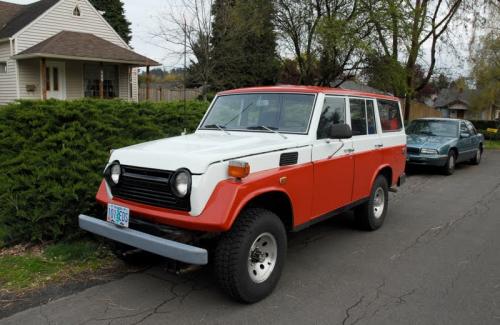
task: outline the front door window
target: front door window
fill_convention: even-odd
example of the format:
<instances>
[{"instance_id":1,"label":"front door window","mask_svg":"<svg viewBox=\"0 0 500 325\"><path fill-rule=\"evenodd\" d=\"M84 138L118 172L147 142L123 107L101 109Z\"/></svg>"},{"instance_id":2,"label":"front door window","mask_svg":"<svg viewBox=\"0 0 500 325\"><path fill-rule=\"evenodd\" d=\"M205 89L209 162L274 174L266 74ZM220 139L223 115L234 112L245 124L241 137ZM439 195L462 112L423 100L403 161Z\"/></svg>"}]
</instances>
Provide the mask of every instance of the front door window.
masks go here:
<instances>
[{"instance_id":1,"label":"front door window","mask_svg":"<svg viewBox=\"0 0 500 325\"><path fill-rule=\"evenodd\" d=\"M47 62L46 69L45 73L46 73L46 82L45 86L47 91L47 98L66 99L65 86L65 64L62 62Z\"/></svg>"}]
</instances>

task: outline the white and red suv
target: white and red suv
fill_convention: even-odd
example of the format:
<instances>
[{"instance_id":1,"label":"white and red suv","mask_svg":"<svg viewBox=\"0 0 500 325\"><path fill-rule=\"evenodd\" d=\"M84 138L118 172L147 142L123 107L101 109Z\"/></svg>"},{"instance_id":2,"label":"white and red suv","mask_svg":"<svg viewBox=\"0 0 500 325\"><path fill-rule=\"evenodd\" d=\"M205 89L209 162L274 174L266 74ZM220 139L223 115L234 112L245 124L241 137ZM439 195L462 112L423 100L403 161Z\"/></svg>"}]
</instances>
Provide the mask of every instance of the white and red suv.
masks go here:
<instances>
[{"instance_id":1,"label":"white and red suv","mask_svg":"<svg viewBox=\"0 0 500 325\"><path fill-rule=\"evenodd\" d=\"M287 246L287 232L299 230L351 208L355 211L356 220L364 229L375 230L382 225L388 210L388 190L403 183L406 152L406 138L397 97L328 88L293 86L274 86L231 90L218 93L195 133L131 146L112 151L96 200L107 208L107 214L102 219L79 215L80 228L134 248L138 248L189 264L207 264L210 255L220 284L232 297L245 302L255 302L267 296L277 284L284 265Z\"/></svg>"}]
</instances>

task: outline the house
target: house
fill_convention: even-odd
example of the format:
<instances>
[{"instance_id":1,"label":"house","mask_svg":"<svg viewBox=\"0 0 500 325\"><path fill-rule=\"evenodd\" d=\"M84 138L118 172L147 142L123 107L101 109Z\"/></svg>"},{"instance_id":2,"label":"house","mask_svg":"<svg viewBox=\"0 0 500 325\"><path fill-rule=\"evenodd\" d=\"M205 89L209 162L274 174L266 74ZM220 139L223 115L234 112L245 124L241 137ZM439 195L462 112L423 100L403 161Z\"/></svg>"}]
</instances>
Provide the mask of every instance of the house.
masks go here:
<instances>
[{"instance_id":1,"label":"house","mask_svg":"<svg viewBox=\"0 0 500 325\"><path fill-rule=\"evenodd\" d=\"M493 108L493 107L480 111L471 110L471 99L477 90L473 89L464 89L450 88L441 90L434 98L433 105L436 109L440 111L443 117L456 118L460 118L472 120L491 120L496 118L500 118L500 110Z\"/></svg>"},{"instance_id":2,"label":"house","mask_svg":"<svg viewBox=\"0 0 500 325\"><path fill-rule=\"evenodd\" d=\"M155 66L159 63L133 51L88 0L41 0L27 5L21 5L0 1L0 105L19 99L74 99L86 97L109 98L120 98L124 100L138 101L137 68Z\"/></svg>"}]
</instances>

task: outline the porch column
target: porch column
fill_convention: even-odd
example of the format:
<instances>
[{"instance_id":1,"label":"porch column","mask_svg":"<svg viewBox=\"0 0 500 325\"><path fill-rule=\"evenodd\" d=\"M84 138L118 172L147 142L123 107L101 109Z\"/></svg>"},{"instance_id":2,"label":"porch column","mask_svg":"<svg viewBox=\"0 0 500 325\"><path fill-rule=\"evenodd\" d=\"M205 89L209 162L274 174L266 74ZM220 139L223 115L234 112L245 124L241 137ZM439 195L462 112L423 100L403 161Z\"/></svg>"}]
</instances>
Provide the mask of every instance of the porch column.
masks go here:
<instances>
[{"instance_id":1,"label":"porch column","mask_svg":"<svg viewBox=\"0 0 500 325\"><path fill-rule=\"evenodd\" d=\"M146 100L149 100L150 84L150 67L148 64L146 71Z\"/></svg>"},{"instance_id":2,"label":"porch column","mask_svg":"<svg viewBox=\"0 0 500 325\"><path fill-rule=\"evenodd\" d=\"M99 98L102 99L104 98L104 75L103 64L101 61L100 66L100 71L99 88Z\"/></svg>"},{"instance_id":3,"label":"porch column","mask_svg":"<svg viewBox=\"0 0 500 325\"><path fill-rule=\"evenodd\" d=\"M41 88L41 94L42 100L46 100L47 98L47 83L46 64L46 60L45 58L41 58L40 65L41 85L40 90Z\"/></svg>"}]
</instances>

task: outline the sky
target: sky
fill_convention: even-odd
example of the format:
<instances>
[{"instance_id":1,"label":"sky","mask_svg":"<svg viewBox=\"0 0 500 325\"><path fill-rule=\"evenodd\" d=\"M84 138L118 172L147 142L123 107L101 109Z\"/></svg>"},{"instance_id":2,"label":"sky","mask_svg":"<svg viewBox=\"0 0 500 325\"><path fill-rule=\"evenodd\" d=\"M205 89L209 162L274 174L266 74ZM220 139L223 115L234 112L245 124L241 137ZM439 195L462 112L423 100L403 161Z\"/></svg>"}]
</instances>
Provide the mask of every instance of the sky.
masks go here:
<instances>
[{"instance_id":1,"label":"sky","mask_svg":"<svg viewBox=\"0 0 500 325\"><path fill-rule=\"evenodd\" d=\"M181 0L121 0L124 4L126 17L131 22L132 32L132 38L131 45L135 51L139 53L155 60L163 64L165 69L169 70L176 67L182 67L183 63L183 56L176 54L172 54L172 52L181 52L183 49L172 49L171 44L168 49L154 44L160 42L151 35L157 30L161 19L164 23L169 15L174 12L182 12ZM437 57L438 58L435 72L443 72L457 78L460 75L466 75L470 72L468 63L464 58L466 50L466 42L463 37L463 30L459 28L450 30L456 40L455 43L459 49L463 57L459 58L446 50L446 46L442 46L442 50ZM6 0L6 1L23 4L34 2L34 0ZM428 62L428 56L424 55L422 63ZM427 43L424 48L429 46Z\"/></svg>"}]
</instances>

